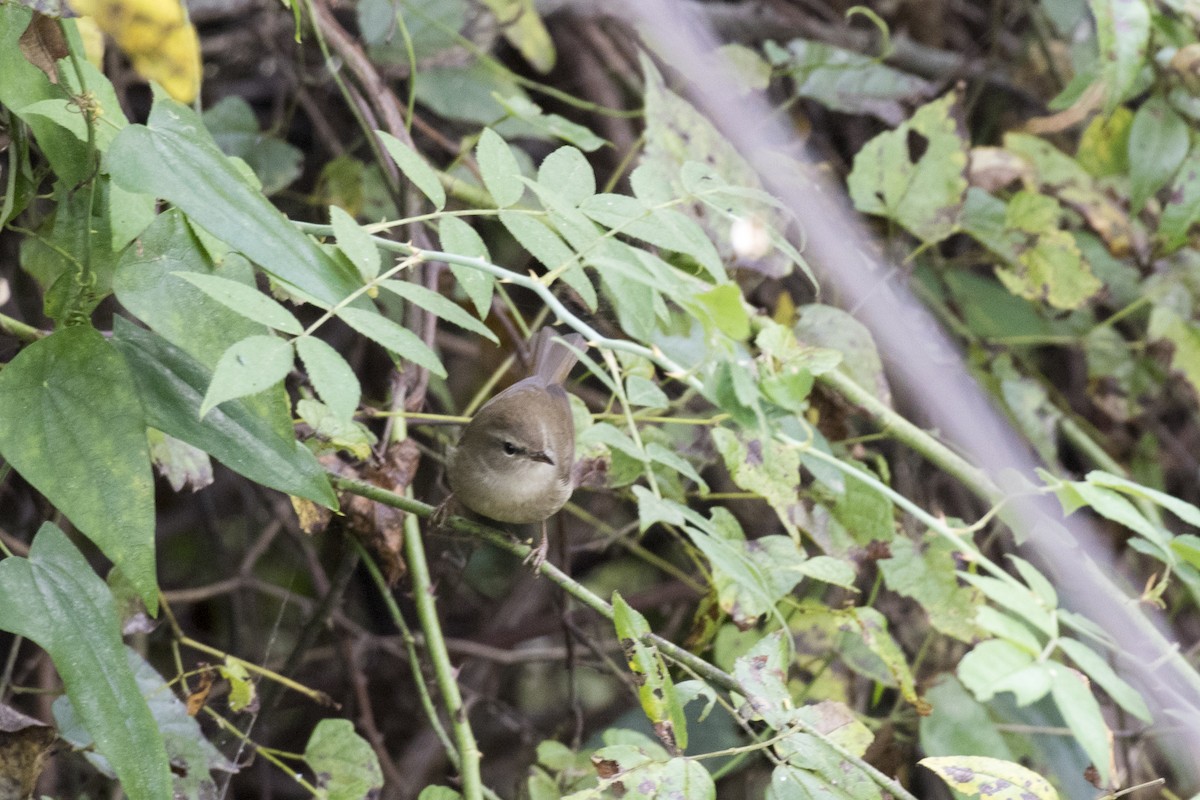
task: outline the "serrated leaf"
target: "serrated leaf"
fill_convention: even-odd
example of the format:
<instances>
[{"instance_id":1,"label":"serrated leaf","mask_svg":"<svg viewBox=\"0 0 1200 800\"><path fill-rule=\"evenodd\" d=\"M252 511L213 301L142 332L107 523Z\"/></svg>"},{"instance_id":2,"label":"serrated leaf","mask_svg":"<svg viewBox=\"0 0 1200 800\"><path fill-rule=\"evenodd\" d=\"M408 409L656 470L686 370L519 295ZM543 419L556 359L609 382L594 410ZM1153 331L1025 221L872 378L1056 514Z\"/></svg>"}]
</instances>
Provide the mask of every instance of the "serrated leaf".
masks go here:
<instances>
[{"instance_id":1,"label":"serrated leaf","mask_svg":"<svg viewBox=\"0 0 1200 800\"><path fill-rule=\"evenodd\" d=\"M438 293L414 282L388 279L380 282L379 286L401 297L419 307L439 317L460 327L473 332L497 344L497 336L484 324L455 303Z\"/></svg>"},{"instance_id":2,"label":"serrated leaf","mask_svg":"<svg viewBox=\"0 0 1200 800\"><path fill-rule=\"evenodd\" d=\"M476 152L476 157L484 184L499 208L505 208L513 205L520 200L524 192L524 186L519 165L509 146L499 134L489 128L485 128L480 137Z\"/></svg>"},{"instance_id":3,"label":"serrated leaf","mask_svg":"<svg viewBox=\"0 0 1200 800\"><path fill-rule=\"evenodd\" d=\"M253 287L215 275L191 272L175 272L174 275L192 284L228 308L255 322L296 336L303 332L303 327L295 317L279 303Z\"/></svg>"},{"instance_id":4,"label":"serrated leaf","mask_svg":"<svg viewBox=\"0 0 1200 800\"><path fill-rule=\"evenodd\" d=\"M666 408L671 401L656 382L639 375L631 375L626 378L625 385L627 399L631 405L650 408Z\"/></svg>"},{"instance_id":5,"label":"serrated leaf","mask_svg":"<svg viewBox=\"0 0 1200 800\"><path fill-rule=\"evenodd\" d=\"M486 245L476 231L468 224L457 217L447 216L439 222L439 239L444 250L460 255L479 258L490 262L491 258ZM495 279L488 273L460 265L450 264L450 269L456 280L471 300L480 318L486 318L490 311Z\"/></svg>"},{"instance_id":6,"label":"serrated leaf","mask_svg":"<svg viewBox=\"0 0 1200 800\"><path fill-rule=\"evenodd\" d=\"M310 500L330 508L337 508L337 501L323 469L310 450L290 437L284 438L247 398L227 401L200 419L199 408L206 389L211 381L211 374L203 365L170 342L119 317L115 319L113 343L132 371L148 424L209 453L233 470L265 486Z\"/></svg>"},{"instance_id":7,"label":"serrated leaf","mask_svg":"<svg viewBox=\"0 0 1200 800\"><path fill-rule=\"evenodd\" d=\"M129 577L150 609L157 609L154 533L154 490L144 416L129 369L111 345L94 329L81 325L57 331L20 351L0 373L0 454Z\"/></svg>"},{"instance_id":8,"label":"serrated leaf","mask_svg":"<svg viewBox=\"0 0 1200 800\"><path fill-rule=\"evenodd\" d=\"M34 538L28 558L9 557L0 562L0 628L31 639L48 652L80 719L121 780L124 791L133 800L154 800L172 796L172 783L167 753L159 730L131 672L121 638L119 617L110 591L59 528L46 522Z\"/></svg>"},{"instance_id":9,"label":"serrated leaf","mask_svg":"<svg viewBox=\"0 0 1200 800\"><path fill-rule=\"evenodd\" d=\"M346 308L339 311L338 316L354 329L381 345L396 355L430 371L441 377L446 377L445 369L437 355L419 338L405 327L375 312L352 308Z\"/></svg>"},{"instance_id":10,"label":"serrated leaf","mask_svg":"<svg viewBox=\"0 0 1200 800\"><path fill-rule=\"evenodd\" d=\"M578 205L596 193L596 182L593 168L581 151L575 147L565 146L550 153L542 162L538 169L537 182L558 193L568 202Z\"/></svg>"},{"instance_id":11,"label":"serrated leaf","mask_svg":"<svg viewBox=\"0 0 1200 800\"><path fill-rule=\"evenodd\" d=\"M437 173L422 156L396 137L384 131L375 131L376 134L391 158L404 175L429 199L437 210L442 210L446 202L446 195Z\"/></svg>"},{"instance_id":12,"label":"serrated leaf","mask_svg":"<svg viewBox=\"0 0 1200 800\"><path fill-rule=\"evenodd\" d=\"M264 390L282 381L291 370L294 359L293 346L285 340L274 336L253 336L235 343L222 356L214 370L212 379L199 411L201 419L213 408L227 400L244 397Z\"/></svg>"},{"instance_id":13,"label":"serrated leaf","mask_svg":"<svg viewBox=\"0 0 1200 800\"><path fill-rule=\"evenodd\" d=\"M296 351L303 363L306 372L316 392L335 415L342 419L350 419L358 407L361 397L361 388L357 377L340 353L321 339L310 335L298 338L295 342Z\"/></svg>"},{"instance_id":14,"label":"serrated leaf","mask_svg":"<svg viewBox=\"0 0 1200 800\"><path fill-rule=\"evenodd\" d=\"M365 283L378 277L381 260L379 250L369 234L360 227L351 215L337 205L330 207L331 225L340 250L354 266Z\"/></svg>"},{"instance_id":15,"label":"serrated leaf","mask_svg":"<svg viewBox=\"0 0 1200 800\"><path fill-rule=\"evenodd\" d=\"M1169 533L1148 519L1123 495L1111 489L1086 482L1067 482L1058 487L1056 494L1066 513L1070 513L1084 504L1089 506L1093 511L1138 533L1162 551L1169 547Z\"/></svg>"},{"instance_id":16,"label":"serrated leaf","mask_svg":"<svg viewBox=\"0 0 1200 800\"><path fill-rule=\"evenodd\" d=\"M941 98L923 106L908 120L892 131L878 135L864 146L855 157L852 170L847 180L850 195L858 211L891 218L924 243L936 243L957 231L967 189L967 142L963 132L958 92L952 91Z\"/></svg>"},{"instance_id":17,"label":"serrated leaf","mask_svg":"<svg viewBox=\"0 0 1200 800\"><path fill-rule=\"evenodd\" d=\"M969 796L981 796L993 800L1058 800L1058 795L1049 782L1036 773L1016 763L982 756L948 756L923 758L918 763L933 771L951 788Z\"/></svg>"},{"instance_id":18,"label":"serrated leaf","mask_svg":"<svg viewBox=\"0 0 1200 800\"><path fill-rule=\"evenodd\" d=\"M305 748L304 759L314 773L319 776L318 784L327 800L358 800L378 794L383 786L382 772L375 754L369 743L355 732L353 723L344 719L324 719L317 724Z\"/></svg>"}]
</instances>

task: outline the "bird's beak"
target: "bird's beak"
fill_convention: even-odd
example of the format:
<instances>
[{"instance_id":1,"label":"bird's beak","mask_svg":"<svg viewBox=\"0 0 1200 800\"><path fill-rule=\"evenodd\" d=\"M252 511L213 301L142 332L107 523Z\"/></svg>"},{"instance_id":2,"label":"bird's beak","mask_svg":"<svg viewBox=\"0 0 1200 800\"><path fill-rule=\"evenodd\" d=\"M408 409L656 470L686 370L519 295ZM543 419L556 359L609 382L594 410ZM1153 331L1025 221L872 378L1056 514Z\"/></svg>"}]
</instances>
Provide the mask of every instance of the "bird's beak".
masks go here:
<instances>
[{"instance_id":1,"label":"bird's beak","mask_svg":"<svg viewBox=\"0 0 1200 800\"><path fill-rule=\"evenodd\" d=\"M544 451L533 451L528 454L529 458L534 461L539 461L547 464L553 466L555 465L553 458Z\"/></svg>"}]
</instances>

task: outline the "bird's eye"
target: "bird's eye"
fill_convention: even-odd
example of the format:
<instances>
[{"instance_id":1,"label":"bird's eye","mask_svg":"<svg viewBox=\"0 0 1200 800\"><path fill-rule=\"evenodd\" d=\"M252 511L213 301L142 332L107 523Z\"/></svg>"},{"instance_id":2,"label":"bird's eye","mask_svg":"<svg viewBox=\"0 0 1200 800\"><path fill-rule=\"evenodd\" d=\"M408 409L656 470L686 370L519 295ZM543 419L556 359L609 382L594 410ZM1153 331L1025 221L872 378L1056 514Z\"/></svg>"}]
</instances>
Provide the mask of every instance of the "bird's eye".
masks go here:
<instances>
[{"instance_id":1,"label":"bird's eye","mask_svg":"<svg viewBox=\"0 0 1200 800\"><path fill-rule=\"evenodd\" d=\"M518 447L510 441L504 440L502 443L502 447L505 454L509 456L515 455L518 451Z\"/></svg>"}]
</instances>

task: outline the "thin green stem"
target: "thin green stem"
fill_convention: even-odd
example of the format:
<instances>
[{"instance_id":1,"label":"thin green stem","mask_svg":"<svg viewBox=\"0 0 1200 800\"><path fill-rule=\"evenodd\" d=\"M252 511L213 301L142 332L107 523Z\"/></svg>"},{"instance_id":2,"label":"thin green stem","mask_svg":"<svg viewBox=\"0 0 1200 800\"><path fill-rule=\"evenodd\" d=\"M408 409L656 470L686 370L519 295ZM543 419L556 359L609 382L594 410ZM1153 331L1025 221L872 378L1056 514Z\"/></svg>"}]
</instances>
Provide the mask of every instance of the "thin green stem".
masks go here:
<instances>
[{"instance_id":1,"label":"thin green stem","mask_svg":"<svg viewBox=\"0 0 1200 800\"><path fill-rule=\"evenodd\" d=\"M399 631L406 650L413 679L425 714L451 762L456 769L461 769L461 761L454 743L446 731L437 713L421 668L416 648L416 641L404 618L386 581L371 555L356 538L353 543L378 590L379 594Z\"/></svg>"},{"instance_id":2,"label":"thin green stem","mask_svg":"<svg viewBox=\"0 0 1200 800\"><path fill-rule=\"evenodd\" d=\"M438 616L433 583L424 549L423 540L416 515L410 514L405 517L404 547L414 599L421 628L426 638L426 648L456 742L460 761L459 772L462 783L462 795L467 800L480 800L484 794L481 774L481 754L470 726L467 711L455 678L456 672L450 658Z\"/></svg>"},{"instance_id":3,"label":"thin green stem","mask_svg":"<svg viewBox=\"0 0 1200 800\"><path fill-rule=\"evenodd\" d=\"M0 313L0 330L26 343L31 343L48 335L47 333L4 314Z\"/></svg>"}]
</instances>

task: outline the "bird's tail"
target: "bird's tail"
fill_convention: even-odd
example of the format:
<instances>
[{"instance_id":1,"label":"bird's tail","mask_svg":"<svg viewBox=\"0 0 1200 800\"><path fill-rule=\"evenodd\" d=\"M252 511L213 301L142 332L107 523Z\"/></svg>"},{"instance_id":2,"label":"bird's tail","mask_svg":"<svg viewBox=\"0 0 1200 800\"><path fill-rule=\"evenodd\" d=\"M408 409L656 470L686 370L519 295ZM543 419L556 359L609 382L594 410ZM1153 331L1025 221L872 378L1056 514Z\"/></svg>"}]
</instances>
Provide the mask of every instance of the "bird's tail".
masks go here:
<instances>
[{"instance_id":1,"label":"bird's tail","mask_svg":"<svg viewBox=\"0 0 1200 800\"><path fill-rule=\"evenodd\" d=\"M550 327L543 327L535 335L531 342L531 349L533 353L533 374L543 378L549 383L563 383L579 358L571 348L582 350L586 349L585 339L578 334L570 334L563 336Z\"/></svg>"}]
</instances>

